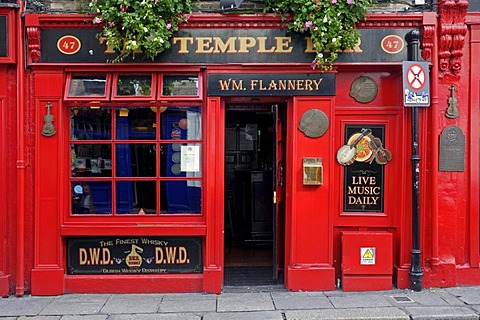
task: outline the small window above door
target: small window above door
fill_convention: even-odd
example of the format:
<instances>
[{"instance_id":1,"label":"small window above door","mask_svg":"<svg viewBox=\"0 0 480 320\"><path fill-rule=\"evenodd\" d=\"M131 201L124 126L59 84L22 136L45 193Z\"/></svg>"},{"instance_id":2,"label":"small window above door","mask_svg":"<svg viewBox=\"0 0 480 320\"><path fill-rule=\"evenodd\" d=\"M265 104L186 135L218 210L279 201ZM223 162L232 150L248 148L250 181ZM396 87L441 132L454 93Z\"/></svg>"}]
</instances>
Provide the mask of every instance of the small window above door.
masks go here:
<instances>
[{"instance_id":1,"label":"small window above door","mask_svg":"<svg viewBox=\"0 0 480 320\"><path fill-rule=\"evenodd\" d=\"M91 99L102 101L108 100L110 95L110 74L69 74L67 77L67 81L65 89L65 100L93 100Z\"/></svg>"},{"instance_id":2,"label":"small window above door","mask_svg":"<svg viewBox=\"0 0 480 320\"><path fill-rule=\"evenodd\" d=\"M154 100L156 92L156 74L115 74L113 84L113 99L118 100L130 100L134 97L135 100Z\"/></svg>"}]
</instances>

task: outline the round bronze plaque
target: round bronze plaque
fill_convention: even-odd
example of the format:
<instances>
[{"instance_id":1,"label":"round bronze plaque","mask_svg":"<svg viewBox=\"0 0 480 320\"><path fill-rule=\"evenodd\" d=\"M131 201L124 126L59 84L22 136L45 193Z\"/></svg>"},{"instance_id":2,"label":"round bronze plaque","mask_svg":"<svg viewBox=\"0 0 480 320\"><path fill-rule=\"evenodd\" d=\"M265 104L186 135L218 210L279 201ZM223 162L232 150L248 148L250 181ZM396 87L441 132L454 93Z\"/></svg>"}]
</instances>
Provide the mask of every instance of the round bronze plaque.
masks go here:
<instances>
[{"instance_id":1,"label":"round bronze plaque","mask_svg":"<svg viewBox=\"0 0 480 320\"><path fill-rule=\"evenodd\" d=\"M368 103L374 100L378 92L378 87L376 83L372 78L365 76L361 76L354 80L351 86L350 92L350 96L358 102L363 103Z\"/></svg>"},{"instance_id":2,"label":"round bronze plaque","mask_svg":"<svg viewBox=\"0 0 480 320\"><path fill-rule=\"evenodd\" d=\"M309 109L302 115L298 129L304 133L308 137L313 138L317 138L322 136L327 130L329 126L329 121L326 114L322 111L317 109Z\"/></svg>"}]
</instances>

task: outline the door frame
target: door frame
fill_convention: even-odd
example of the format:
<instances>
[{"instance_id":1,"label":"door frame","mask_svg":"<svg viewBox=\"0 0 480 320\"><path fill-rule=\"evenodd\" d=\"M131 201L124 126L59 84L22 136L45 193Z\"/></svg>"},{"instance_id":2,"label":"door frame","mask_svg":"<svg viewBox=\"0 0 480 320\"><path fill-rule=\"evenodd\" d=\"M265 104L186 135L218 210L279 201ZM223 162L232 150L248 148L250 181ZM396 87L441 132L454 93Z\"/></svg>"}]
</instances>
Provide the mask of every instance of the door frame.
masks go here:
<instances>
[{"instance_id":1,"label":"door frame","mask_svg":"<svg viewBox=\"0 0 480 320\"><path fill-rule=\"evenodd\" d=\"M281 130L283 130L282 136L285 144L287 140L286 137L286 123L288 115L287 109L292 103L291 99L286 99L283 97L221 97L221 119L216 120L221 123L222 130L217 133L217 141L221 139L223 143L223 148L218 150L221 155L222 178L216 181L221 182L221 193L223 206L218 208L221 209L220 215L222 220L222 244L225 244L225 214L224 209L225 205L224 201L225 197L225 143L226 121L226 113L227 105L244 104L258 105L259 104L277 104L277 112L271 114L272 125L279 117L279 109L283 109L282 113L283 123ZM278 268L275 263L279 256L281 261L283 261L281 268L286 269L285 260L285 236L286 232L285 219L285 211L283 214L283 223L279 223L278 219L279 217L278 206L274 204L272 223L274 223L274 229L272 248L272 277L275 272L278 277ZM276 156L275 154L271 164L274 165L274 182L273 189L277 190L276 185L278 185L277 176L278 170L276 164ZM286 147L284 144L283 149L283 159L284 165L283 172L283 177L285 177L286 165ZM225 248L222 246L221 257L221 266L225 269ZM286 188L284 183L282 188L283 195L281 200L285 201ZM275 124L275 131L274 136L275 142L278 142L277 129ZM273 148L272 152L276 152L276 148ZM216 194L220 198L220 191ZM284 212L286 207L284 204L283 208ZM222 282L224 278L223 273ZM277 194L277 198L280 196Z\"/></svg>"}]
</instances>

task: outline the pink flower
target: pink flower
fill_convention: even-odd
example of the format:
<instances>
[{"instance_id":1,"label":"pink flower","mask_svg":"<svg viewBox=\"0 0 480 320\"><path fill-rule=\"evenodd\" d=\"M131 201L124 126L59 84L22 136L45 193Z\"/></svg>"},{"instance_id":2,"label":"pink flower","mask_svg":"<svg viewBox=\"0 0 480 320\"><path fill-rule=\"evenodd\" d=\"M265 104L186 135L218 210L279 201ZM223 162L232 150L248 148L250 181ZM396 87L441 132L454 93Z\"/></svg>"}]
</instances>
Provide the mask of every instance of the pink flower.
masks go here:
<instances>
[{"instance_id":1,"label":"pink flower","mask_svg":"<svg viewBox=\"0 0 480 320\"><path fill-rule=\"evenodd\" d=\"M337 3L337 0L331 0L330 3L333 4Z\"/></svg>"},{"instance_id":2,"label":"pink flower","mask_svg":"<svg viewBox=\"0 0 480 320\"><path fill-rule=\"evenodd\" d=\"M167 30L169 30L173 27L172 26L169 22L166 26Z\"/></svg>"},{"instance_id":3,"label":"pink flower","mask_svg":"<svg viewBox=\"0 0 480 320\"><path fill-rule=\"evenodd\" d=\"M315 24L311 21L307 21L304 25L304 29L305 31L308 30L309 27L313 27L314 25Z\"/></svg>"},{"instance_id":4,"label":"pink flower","mask_svg":"<svg viewBox=\"0 0 480 320\"><path fill-rule=\"evenodd\" d=\"M349 4L349 6L352 2L352 0L347 0L347 4Z\"/></svg>"},{"instance_id":5,"label":"pink flower","mask_svg":"<svg viewBox=\"0 0 480 320\"><path fill-rule=\"evenodd\" d=\"M115 23L111 21L109 22L108 23L109 27L111 27L115 26Z\"/></svg>"},{"instance_id":6,"label":"pink flower","mask_svg":"<svg viewBox=\"0 0 480 320\"><path fill-rule=\"evenodd\" d=\"M102 23L102 19L99 17L95 17L93 21L94 24L97 24Z\"/></svg>"}]
</instances>

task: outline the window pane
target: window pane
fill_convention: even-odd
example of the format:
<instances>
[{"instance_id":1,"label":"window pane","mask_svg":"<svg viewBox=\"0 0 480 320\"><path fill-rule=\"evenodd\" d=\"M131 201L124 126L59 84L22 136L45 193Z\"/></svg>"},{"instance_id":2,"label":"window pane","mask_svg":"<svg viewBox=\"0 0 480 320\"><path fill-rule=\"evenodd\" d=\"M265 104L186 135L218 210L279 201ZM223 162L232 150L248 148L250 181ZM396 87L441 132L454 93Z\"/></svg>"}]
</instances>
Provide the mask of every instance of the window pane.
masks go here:
<instances>
[{"instance_id":1,"label":"window pane","mask_svg":"<svg viewBox=\"0 0 480 320\"><path fill-rule=\"evenodd\" d=\"M116 96L151 96L151 90L152 82L151 75L144 75L128 76L122 75L118 77L117 85L117 89Z\"/></svg>"},{"instance_id":2,"label":"window pane","mask_svg":"<svg viewBox=\"0 0 480 320\"><path fill-rule=\"evenodd\" d=\"M116 144L116 175L119 177L156 177L156 144Z\"/></svg>"},{"instance_id":3,"label":"window pane","mask_svg":"<svg viewBox=\"0 0 480 320\"><path fill-rule=\"evenodd\" d=\"M156 194L157 194L155 181L122 181L116 183L116 212L120 214L154 214L156 211Z\"/></svg>"},{"instance_id":4,"label":"window pane","mask_svg":"<svg viewBox=\"0 0 480 320\"><path fill-rule=\"evenodd\" d=\"M111 140L111 109L106 107L98 108L83 108L71 107L70 112L70 117L71 121L70 125L71 131L71 140Z\"/></svg>"},{"instance_id":5,"label":"window pane","mask_svg":"<svg viewBox=\"0 0 480 320\"><path fill-rule=\"evenodd\" d=\"M190 214L201 214L201 181L187 180L185 181L162 181L160 186L161 190L161 213L168 214L175 214L179 213Z\"/></svg>"},{"instance_id":6,"label":"window pane","mask_svg":"<svg viewBox=\"0 0 480 320\"><path fill-rule=\"evenodd\" d=\"M201 177L201 145L192 143L188 144L173 143L171 144L161 144L160 175L163 177Z\"/></svg>"},{"instance_id":7,"label":"window pane","mask_svg":"<svg viewBox=\"0 0 480 320\"><path fill-rule=\"evenodd\" d=\"M109 214L112 212L111 205L112 202L111 197L111 182L103 182L83 181L81 182L72 182L71 186L72 198L72 214Z\"/></svg>"},{"instance_id":8,"label":"window pane","mask_svg":"<svg viewBox=\"0 0 480 320\"><path fill-rule=\"evenodd\" d=\"M122 107L116 109L116 139L123 140L154 140L156 137L156 109L148 107Z\"/></svg>"},{"instance_id":9,"label":"window pane","mask_svg":"<svg viewBox=\"0 0 480 320\"><path fill-rule=\"evenodd\" d=\"M198 75L171 75L169 76L164 76L163 79L162 95L167 96L198 96Z\"/></svg>"},{"instance_id":10,"label":"window pane","mask_svg":"<svg viewBox=\"0 0 480 320\"><path fill-rule=\"evenodd\" d=\"M111 149L111 144L71 144L71 177L112 177Z\"/></svg>"},{"instance_id":11,"label":"window pane","mask_svg":"<svg viewBox=\"0 0 480 320\"><path fill-rule=\"evenodd\" d=\"M73 75L71 79L70 85L69 92L68 96L106 96L106 75Z\"/></svg>"},{"instance_id":12,"label":"window pane","mask_svg":"<svg viewBox=\"0 0 480 320\"><path fill-rule=\"evenodd\" d=\"M202 136L201 135L202 130L201 125L201 107L168 107L160 114L161 120L161 140L200 140Z\"/></svg>"}]
</instances>

